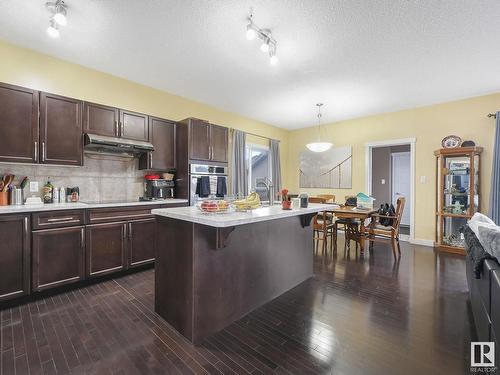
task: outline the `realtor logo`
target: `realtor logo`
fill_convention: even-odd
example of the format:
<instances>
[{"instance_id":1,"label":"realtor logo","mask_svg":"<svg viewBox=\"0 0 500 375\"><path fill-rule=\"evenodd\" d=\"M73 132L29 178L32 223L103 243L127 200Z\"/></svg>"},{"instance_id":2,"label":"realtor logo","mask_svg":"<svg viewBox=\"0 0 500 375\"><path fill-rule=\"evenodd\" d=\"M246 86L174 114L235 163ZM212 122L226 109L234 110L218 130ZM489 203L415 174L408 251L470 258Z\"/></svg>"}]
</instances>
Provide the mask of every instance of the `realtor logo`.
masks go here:
<instances>
[{"instance_id":1,"label":"realtor logo","mask_svg":"<svg viewBox=\"0 0 500 375\"><path fill-rule=\"evenodd\" d=\"M495 367L495 342L471 342L471 367Z\"/></svg>"}]
</instances>

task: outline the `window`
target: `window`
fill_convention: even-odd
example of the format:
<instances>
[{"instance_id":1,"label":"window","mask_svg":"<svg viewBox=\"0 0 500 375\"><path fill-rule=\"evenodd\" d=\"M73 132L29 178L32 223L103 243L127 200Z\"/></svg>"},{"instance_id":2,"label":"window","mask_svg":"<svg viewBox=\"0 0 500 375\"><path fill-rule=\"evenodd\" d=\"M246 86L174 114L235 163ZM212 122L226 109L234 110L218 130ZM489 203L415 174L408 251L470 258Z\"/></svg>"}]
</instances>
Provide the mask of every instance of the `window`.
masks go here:
<instances>
[{"instance_id":1,"label":"window","mask_svg":"<svg viewBox=\"0 0 500 375\"><path fill-rule=\"evenodd\" d=\"M271 178L270 154L269 147L250 143L247 143L246 148L246 154L248 169L247 174L249 191L256 191L262 200L268 200L267 191L265 187L258 183L261 179L265 178L270 180Z\"/></svg>"}]
</instances>

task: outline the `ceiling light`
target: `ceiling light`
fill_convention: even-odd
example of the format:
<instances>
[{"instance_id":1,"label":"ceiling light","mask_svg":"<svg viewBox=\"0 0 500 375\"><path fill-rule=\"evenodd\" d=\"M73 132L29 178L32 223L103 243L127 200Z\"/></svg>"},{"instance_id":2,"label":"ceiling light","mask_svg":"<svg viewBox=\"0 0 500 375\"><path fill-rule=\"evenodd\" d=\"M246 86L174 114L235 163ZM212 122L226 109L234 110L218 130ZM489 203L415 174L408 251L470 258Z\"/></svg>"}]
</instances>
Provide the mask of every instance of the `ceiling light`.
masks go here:
<instances>
[{"instance_id":1,"label":"ceiling light","mask_svg":"<svg viewBox=\"0 0 500 375\"><path fill-rule=\"evenodd\" d=\"M269 40L267 40L263 42L260 47L260 50L265 53L268 53L270 49L269 42Z\"/></svg>"},{"instance_id":2,"label":"ceiling light","mask_svg":"<svg viewBox=\"0 0 500 375\"><path fill-rule=\"evenodd\" d=\"M271 53L270 54L270 64L273 65L277 65L277 64L279 61L278 57L276 56L275 52Z\"/></svg>"},{"instance_id":3,"label":"ceiling light","mask_svg":"<svg viewBox=\"0 0 500 375\"><path fill-rule=\"evenodd\" d=\"M257 34L257 33L254 29L252 23L250 23L247 25L247 29L246 36L247 40L253 40L256 38Z\"/></svg>"},{"instance_id":4,"label":"ceiling light","mask_svg":"<svg viewBox=\"0 0 500 375\"><path fill-rule=\"evenodd\" d=\"M57 12L53 17L54 21L58 24L62 26L64 26L67 24L66 11L65 9L61 9L61 11Z\"/></svg>"},{"instance_id":5,"label":"ceiling light","mask_svg":"<svg viewBox=\"0 0 500 375\"><path fill-rule=\"evenodd\" d=\"M47 30L48 35L53 38L58 38L60 35L57 25L53 19L51 19L48 27Z\"/></svg>"},{"instance_id":6,"label":"ceiling light","mask_svg":"<svg viewBox=\"0 0 500 375\"><path fill-rule=\"evenodd\" d=\"M318 141L316 142L308 143L306 146L310 151L317 152L317 153L324 152L331 148L332 147L332 143L326 142L321 142L321 118L322 116L321 111L321 107L324 105L321 103L315 104L318 108Z\"/></svg>"},{"instance_id":7,"label":"ceiling light","mask_svg":"<svg viewBox=\"0 0 500 375\"><path fill-rule=\"evenodd\" d=\"M246 32L246 36L248 40L252 40L258 37L262 42L260 49L263 53L268 53L270 57L270 64L275 66L278 62L278 58L276 55L277 42L272 36L271 30L267 29L262 29L257 26L253 21L253 10L251 7L250 11L250 15L246 18L248 22Z\"/></svg>"}]
</instances>

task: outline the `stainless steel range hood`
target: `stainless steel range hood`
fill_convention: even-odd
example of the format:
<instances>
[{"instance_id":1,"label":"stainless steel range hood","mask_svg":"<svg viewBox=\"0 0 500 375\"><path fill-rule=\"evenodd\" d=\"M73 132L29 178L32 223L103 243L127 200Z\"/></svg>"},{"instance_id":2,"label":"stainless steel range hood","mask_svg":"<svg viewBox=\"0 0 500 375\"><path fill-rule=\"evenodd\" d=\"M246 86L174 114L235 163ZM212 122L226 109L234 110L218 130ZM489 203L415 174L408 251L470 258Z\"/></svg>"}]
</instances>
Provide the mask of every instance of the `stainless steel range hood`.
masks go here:
<instances>
[{"instance_id":1,"label":"stainless steel range hood","mask_svg":"<svg viewBox=\"0 0 500 375\"><path fill-rule=\"evenodd\" d=\"M86 133L84 136L84 152L91 153L110 154L118 156L131 157L137 157L147 152L154 151L154 147L151 143L142 141L131 140L120 138Z\"/></svg>"}]
</instances>

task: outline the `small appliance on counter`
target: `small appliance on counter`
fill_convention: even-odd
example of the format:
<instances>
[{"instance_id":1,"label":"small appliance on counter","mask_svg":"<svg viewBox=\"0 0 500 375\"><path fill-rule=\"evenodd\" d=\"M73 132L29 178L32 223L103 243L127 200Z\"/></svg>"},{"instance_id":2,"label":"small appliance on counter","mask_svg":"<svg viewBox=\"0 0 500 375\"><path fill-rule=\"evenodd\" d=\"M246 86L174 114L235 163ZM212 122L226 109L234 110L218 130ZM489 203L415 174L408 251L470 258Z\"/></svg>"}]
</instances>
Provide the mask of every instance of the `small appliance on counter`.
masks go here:
<instances>
[{"instance_id":1,"label":"small appliance on counter","mask_svg":"<svg viewBox=\"0 0 500 375\"><path fill-rule=\"evenodd\" d=\"M171 174L172 179L168 179L160 178L160 175L145 175L145 187L144 196L139 198L142 201L163 200L164 199L174 198L175 194L175 183Z\"/></svg>"}]
</instances>

